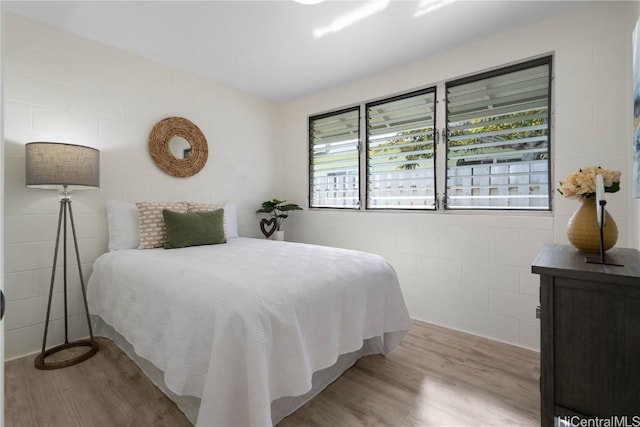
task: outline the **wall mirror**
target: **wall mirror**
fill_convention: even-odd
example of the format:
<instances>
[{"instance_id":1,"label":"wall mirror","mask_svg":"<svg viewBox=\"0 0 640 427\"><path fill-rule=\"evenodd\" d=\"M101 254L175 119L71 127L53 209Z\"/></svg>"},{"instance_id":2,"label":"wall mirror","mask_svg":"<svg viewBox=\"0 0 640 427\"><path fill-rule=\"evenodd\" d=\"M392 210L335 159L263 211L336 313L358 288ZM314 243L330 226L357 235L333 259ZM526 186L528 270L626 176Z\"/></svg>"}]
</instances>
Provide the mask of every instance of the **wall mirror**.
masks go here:
<instances>
[{"instance_id":1,"label":"wall mirror","mask_svg":"<svg viewBox=\"0 0 640 427\"><path fill-rule=\"evenodd\" d=\"M206 139L200 129L189 120L179 117L169 117L162 120L155 125L149 137L149 152L155 163L165 172L176 177L187 177L197 174L204 166L208 157L208 148Z\"/></svg>"},{"instance_id":2,"label":"wall mirror","mask_svg":"<svg viewBox=\"0 0 640 427\"><path fill-rule=\"evenodd\" d=\"M177 136L172 138L169 142L169 150L173 156L179 159L184 159L190 156L191 148L191 144L187 140L179 136Z\"/></svg>"}]
</instances>

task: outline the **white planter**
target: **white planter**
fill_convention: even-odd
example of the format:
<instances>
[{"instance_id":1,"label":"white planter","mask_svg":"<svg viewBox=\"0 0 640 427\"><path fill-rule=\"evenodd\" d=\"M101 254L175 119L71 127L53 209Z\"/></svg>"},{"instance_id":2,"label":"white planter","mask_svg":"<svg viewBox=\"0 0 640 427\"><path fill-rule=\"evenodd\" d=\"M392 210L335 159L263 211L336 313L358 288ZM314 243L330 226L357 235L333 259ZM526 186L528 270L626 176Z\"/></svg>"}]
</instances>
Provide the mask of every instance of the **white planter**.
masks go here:
<instances>
[{"instance_id":1,"label":"white planter","mask_svg":"<svg viewBox=\"0 0 640 427\"><path fill-rule=\"evenodd\" d=\"M271 237L271 240L284 241L284 230L276 230Z\"/></svg>"}]
</instances>

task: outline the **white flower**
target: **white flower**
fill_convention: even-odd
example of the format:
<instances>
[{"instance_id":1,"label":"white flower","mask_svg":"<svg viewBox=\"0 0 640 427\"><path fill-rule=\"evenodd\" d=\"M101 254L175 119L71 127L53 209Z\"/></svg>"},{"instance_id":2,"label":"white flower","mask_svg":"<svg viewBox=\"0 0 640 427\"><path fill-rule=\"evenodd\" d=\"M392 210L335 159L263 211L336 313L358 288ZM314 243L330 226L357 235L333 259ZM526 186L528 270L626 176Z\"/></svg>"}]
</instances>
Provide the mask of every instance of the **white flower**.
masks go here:
<instances>
[{"instance_id":1,"label":"white flower","mask_svg":"<svg viewBox=\"0 0 640 427\"><path fill-rule=\"evenodd\" d=\"M576 199L585 198L589 198L595 196L596 188L596 175L602 175L603 179L605 192L613 193L619 191L620 187L620 182L621 172L600 168L602 167L586 166L577 171L570 174L565 180L561 181L558 190L561 194L568 198Z\"/></svg>"}]
</instances>

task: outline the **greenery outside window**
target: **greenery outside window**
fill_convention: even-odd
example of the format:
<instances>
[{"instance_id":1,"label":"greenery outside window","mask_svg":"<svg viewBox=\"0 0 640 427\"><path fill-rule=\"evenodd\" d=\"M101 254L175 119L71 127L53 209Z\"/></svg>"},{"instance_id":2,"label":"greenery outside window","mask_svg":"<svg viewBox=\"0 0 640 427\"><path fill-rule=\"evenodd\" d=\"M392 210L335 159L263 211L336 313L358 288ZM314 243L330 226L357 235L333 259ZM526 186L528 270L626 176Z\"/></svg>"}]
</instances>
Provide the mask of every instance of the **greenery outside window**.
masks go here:
<instances>
[{"instance_id":1,"label":"greenery outside window","mask_svg":"<svg viewBox=\"0 0 640 427\"><path fill-rule=\"evenodd\" d=\"M424 90L372 103L366 104L367 154L367 183L366 208L371 209L435 209L435 88Z\"/></svg>"},{"instance_id":2,"label":"greenery outside window","mask_svg":"<svg viewBox=\"0 0 640 427\"><path fill-rule=\"evenodd\" d=\"M551 58L547 57L503 69L447 83L446 208L454 209L550 210L550 146L549 142Z\"/></svg>"},{"instance_id":3,"label":"greenery outside window","mask_svg":"<svg viewBox=\"0 0 640 427\"><path fill-rule=\"evenodd\" d=\"M549 56L451 81L440 83L436 86L315 116L309 118L309 190L310 208L431 210L443 209L532 210L551 210L550 145L552 58Z\"/></svg>"}]
</instances>

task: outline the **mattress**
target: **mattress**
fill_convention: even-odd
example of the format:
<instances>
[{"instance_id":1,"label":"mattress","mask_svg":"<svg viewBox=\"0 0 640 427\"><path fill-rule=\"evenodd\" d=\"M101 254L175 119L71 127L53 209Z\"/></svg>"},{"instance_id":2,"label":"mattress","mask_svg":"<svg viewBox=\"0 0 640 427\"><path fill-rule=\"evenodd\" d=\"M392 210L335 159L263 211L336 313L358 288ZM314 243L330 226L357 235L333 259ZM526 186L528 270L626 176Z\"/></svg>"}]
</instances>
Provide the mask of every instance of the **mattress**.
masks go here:
<instances>
[{"instance_id":1,"label":"mattress","mask_svg":"<svg viewBox=\"0 0 640 427\"><path fill-rule=\"evenodd\" d=\"M301 404L297 396L310 396L334 376L314 384L314 374L334 366L343 355L385 354L393 350L411 325L395 271L387 261L375 254L289 242L276 242L259 239L237 238L223 244L168 250L161 249L112 251L96 259L87 292L90 312L125 340L134 352L161 373L163 387L175 396L195 397L200 400L195 426L269 426L288 414L285 405L294 410ZM273 402L288 402L273 413Z\"/></svg>"}]
</instances>

